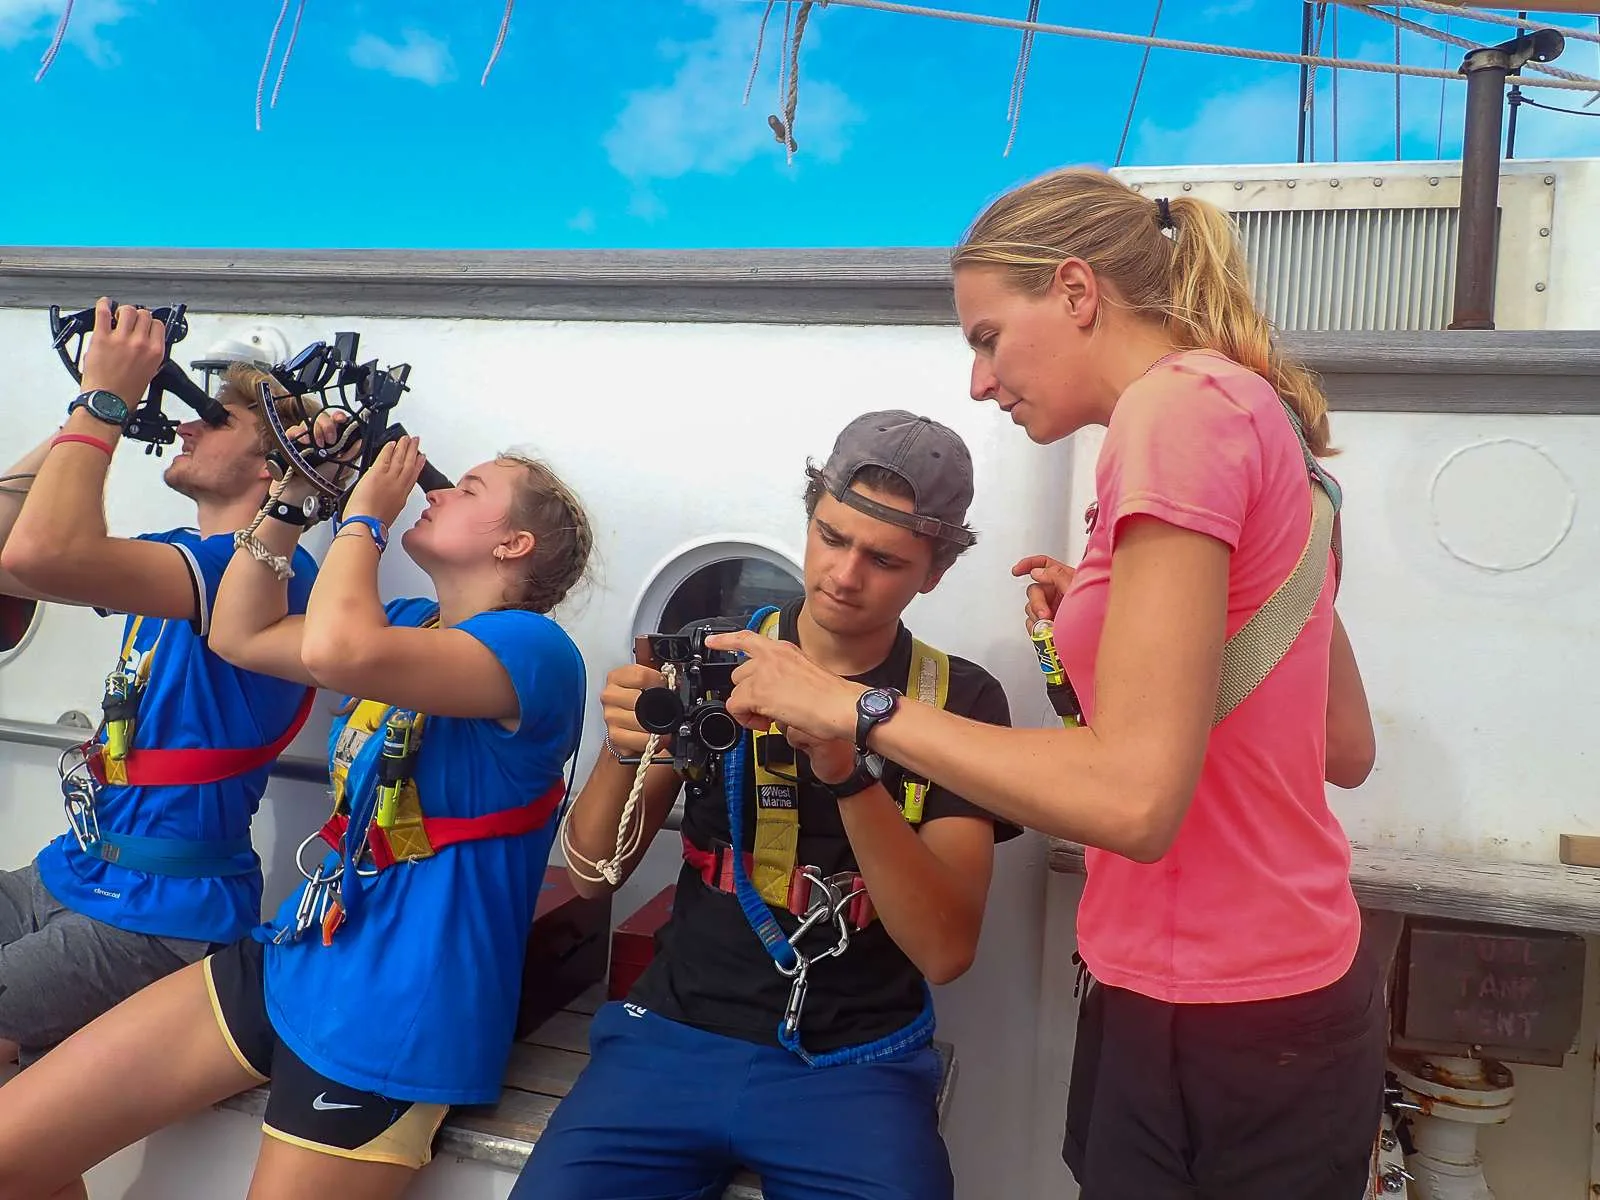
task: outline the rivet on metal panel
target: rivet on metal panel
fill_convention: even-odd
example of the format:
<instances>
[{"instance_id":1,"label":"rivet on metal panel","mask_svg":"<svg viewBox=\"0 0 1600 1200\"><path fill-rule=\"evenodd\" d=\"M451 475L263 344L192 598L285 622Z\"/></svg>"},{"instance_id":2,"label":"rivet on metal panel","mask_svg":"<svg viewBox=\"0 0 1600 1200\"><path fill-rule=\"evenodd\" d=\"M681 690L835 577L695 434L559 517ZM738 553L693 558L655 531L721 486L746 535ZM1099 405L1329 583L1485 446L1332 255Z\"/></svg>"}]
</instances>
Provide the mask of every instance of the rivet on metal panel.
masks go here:
<instances>
[{"instance_id":1,"label":"rivet on metal panel","mask_svg":"<svg viewBox=\"0 0 1600 1200\"><path fill-rule=\"evenodd\" d=\"M1341 185L1339 179L1330 180L1329 186L1332 188L1337 188Z\"/></svg>"},{"instance_id":2,"label":"rivet on metal panel","mask_svg":"<svg viewBox=\"0 0 1600 1200\"><path fill-rule=\"evenodd\" d=\"M1430 186L1438 186L1440 181L1439 177L1429 177L1428 182Z\"/></svg>"},{"instance_id":3,"label":"rivet on metal panel","mask_svg":"<svg viewBox=\"0 0 1600 1200\"><path fill-rule=\"evenodd\" d=\"M1546 284L1543 282L1537 282L1535 285L1536 292L1544 292L1546 289Z\"/></svg>"},{"instance_id":4,"label":"rivet on metal panel","mask_svg":"<svg viewBox=\"0 0 1600 1200\"><path fill-rule=\"evenodd\" d=\"M1550 234L1550 229L1547 227L1541 227L1539 231L1539 236L1544 237L1548 237Z\"/></svg>"},{"instance_id":5,"label":"rivet on metal panel","mask_svg":"<svg viewBox=\"0 0 1600 1200\"><path fill-rule=\"evenodd\" d=\"M1182 185L1182 191L1192 191L1193 185L1187 182Z\"/></svg>"},{"instance_id":6,"label":"rivet on metal panel","mask_svg":"<svg viewBox=\"0 0 1600 1200\"><path fill-rule=\"evenodd\" d=\"M1379 187L1383 186L1383 178L1374 178L1372 182L1374 187Z\"/></svg>"},{"instance_id":7,"label":"rivet on metal panel","mask_svg":"<svg viewBox=\"0 0 1600 1200\"><path fill-rule=\"evenodd\" d=\"M1543 181L1545 185L1553 185L1555 182L1555 177L1552 175L1545 175Z\"/></svg>"},{"instance_id":8,"label":"rivet on metal panel","mask_svg":"<svg viewBox=\"0 0 1600 1200\"><path fill-rule=\"evenodd\" d=\"M1292 179L1287 182L1287 187L1292 189L1296 187L1296 181Z\"/></svg>"},{"instance_id":9,"label":"rivet on metal panel","mask_svg":"<svg viewBox=\"0 0 1600 1200\"><path fill-rule=\"evenodd\" d=\"M1243 190L1245 184L1241 181L1236 181L1233 186L1235 191Z\"/></svg>"}]
</instances>

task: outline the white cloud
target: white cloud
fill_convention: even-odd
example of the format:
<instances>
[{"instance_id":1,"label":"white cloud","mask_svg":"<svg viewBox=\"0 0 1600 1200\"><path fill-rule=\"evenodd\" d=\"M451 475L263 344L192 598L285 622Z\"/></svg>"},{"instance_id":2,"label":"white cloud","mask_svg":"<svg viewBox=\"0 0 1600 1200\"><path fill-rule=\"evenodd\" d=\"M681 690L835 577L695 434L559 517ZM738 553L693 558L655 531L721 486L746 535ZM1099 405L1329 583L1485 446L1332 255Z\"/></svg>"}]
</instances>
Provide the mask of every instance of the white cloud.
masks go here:
<instances>
[{"instance_id":1,"label":"white cloud","mask_svg":"<svg viewBox=\"0 0 1600 1200\"><path fill-rule=\"evenodd\" d=\"M573 215L566 223L568 228L581 233L591 233L595 231L597 223L596 216L593 210L589 208L583 208Z\"/></svg>"},{"instance_id":2,"label":"white cloud","mask_svg":"<svg viewBox=\"0 0 1600 1200\"><path fill-rule=\"evenodd\" d=\"M351 48L350 59L357 67L382 71L399 78L415 80L432 87L456 78L455 66L446 43L424 32L414 29L405 29L400 42L391 43L373 34L363 33Z\"/></svg>"},{"instance_id":3,"label":"white cloud","mask_svg":"<svg viewBox=\"0 0 1600 1200\"><path fill-rule=\"evenodd\" d=\"M663 44L662 55L677 62L671 84L632 92L603 142L613 168L638 183L699 172L729 174L763 154L784 155L765 117L776 110L775 99L780 22L768 26L761 71L748 107L741 104L757 39L760 11L749 5L717 0L701 0L698 6L713 22L708 36L696 41ZM847 132L862 116L839 87L819 77L820 23L814 12L802 46L799 95L794 134L799 150L795 160L837 161L847 147ZM655 216L659 207L635 198Z\"/></svg>"},{"instance_id":4,"label":"white cloud","mask_svg":"<svg viewBox=\"0 0 1600 1200\"><path fill-rule=\"evenodd\" d=\"M99 35L102 27L116 24L130 13L130 4L119 0L76 0L64 43L76 47L93 63L101 66L115 60L113 50ZM24 42L36 40L47 43L55 32L66 0L0 0L0 47L11 48Z\"/></svg>"}]
</instances>

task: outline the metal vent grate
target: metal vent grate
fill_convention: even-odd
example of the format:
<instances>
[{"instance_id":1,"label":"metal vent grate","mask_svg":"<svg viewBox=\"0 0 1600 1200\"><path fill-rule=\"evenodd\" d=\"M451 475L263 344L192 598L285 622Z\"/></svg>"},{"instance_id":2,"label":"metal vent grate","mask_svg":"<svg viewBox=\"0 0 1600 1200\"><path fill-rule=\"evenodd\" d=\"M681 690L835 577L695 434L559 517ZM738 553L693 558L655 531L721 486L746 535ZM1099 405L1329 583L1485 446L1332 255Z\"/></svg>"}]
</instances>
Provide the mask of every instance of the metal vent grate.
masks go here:
<instances>
[{"instance_id":1,"label":"metal vent grate","mask_svg":"<svg viewBox=\"0 0 1600 1200\"><path fill-rule=\"evenodd\" d=\"M1279 329L1303 331L1420 331L1445 329L1450 319L1456 262L1458 209L1442 207L1411 207L1249 211L1234 213L1243 241L1257 300Z\"/></svg>"}]
</instances>

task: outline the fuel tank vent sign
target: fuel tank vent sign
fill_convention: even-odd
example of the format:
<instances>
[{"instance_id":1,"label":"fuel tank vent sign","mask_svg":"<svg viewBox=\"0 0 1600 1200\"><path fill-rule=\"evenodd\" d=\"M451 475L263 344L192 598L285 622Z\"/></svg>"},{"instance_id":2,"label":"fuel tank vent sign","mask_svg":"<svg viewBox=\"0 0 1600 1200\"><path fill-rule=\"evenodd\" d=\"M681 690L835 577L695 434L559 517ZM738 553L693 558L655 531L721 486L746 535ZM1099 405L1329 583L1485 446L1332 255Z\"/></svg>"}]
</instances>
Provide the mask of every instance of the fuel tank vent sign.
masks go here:
<instances>
[{"instance_id":1,"label":"fuel tank vent sign","mask_svg":"<svg viewBox=\"0 0 1600 1200\"><path fill-rule=\"evenodd\" d=\"M1462 446L1447 456L1431 479L1430 502L1435 536L1442 547L1460 562L1495 574L1522 571L1543 563L1557 551L1573 528L1577 507L1577 492L1568 476L1543 448L1518 438L1499 438Z\"/></svg>"}]
</instances>

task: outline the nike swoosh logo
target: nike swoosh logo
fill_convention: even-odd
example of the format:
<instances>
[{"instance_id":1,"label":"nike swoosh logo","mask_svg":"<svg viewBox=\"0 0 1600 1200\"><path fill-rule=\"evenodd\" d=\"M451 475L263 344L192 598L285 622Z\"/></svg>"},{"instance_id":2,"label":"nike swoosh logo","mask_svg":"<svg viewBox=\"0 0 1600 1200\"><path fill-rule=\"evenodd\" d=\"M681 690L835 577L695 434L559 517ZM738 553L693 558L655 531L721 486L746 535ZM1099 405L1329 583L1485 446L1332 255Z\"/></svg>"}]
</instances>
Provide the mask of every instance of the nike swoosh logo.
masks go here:
<instances>
[{"instance_id":1,"label":"nike swoosh logo","mask_svg":"<svg viewBox=\"0 0 1600 1200\"><path fill-rule=\"evenodd\" d=\"M313 1109L317 1111L326 1111L356 1109L361 1108L360 1104L348 1104L325 1101L326 1092L318 1095L312 1102Z\"/></svg>"}]
</instances>

